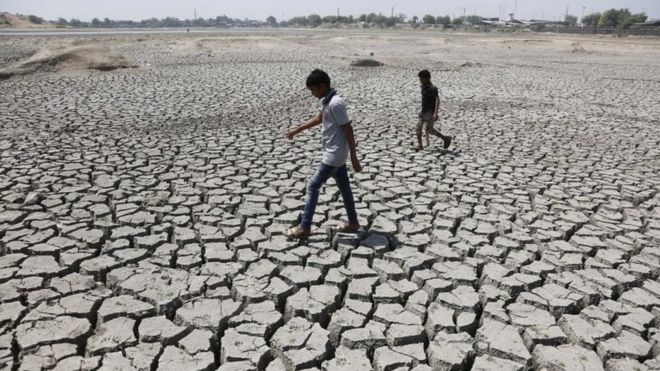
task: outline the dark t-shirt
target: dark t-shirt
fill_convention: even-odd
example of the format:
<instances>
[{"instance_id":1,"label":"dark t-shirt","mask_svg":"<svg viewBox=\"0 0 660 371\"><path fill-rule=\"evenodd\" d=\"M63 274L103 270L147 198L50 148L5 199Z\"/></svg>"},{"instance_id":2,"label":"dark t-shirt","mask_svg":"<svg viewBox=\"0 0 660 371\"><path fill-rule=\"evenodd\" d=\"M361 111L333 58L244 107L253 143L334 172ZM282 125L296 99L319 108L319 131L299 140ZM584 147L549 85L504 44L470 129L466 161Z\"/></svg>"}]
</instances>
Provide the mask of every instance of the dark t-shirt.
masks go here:
<instances>
[{"instance_id":1,"label":"dark t-shirt","mask_svg":"<svg viewBox=\"0 0 660 371\"><path fill-rule=\"evenodd\" d=\"M431 83L421 87L422 101L422 109L419 117L430 116L435 112L436 97L438 97L438 88Z\"/></svg>"}]
</instances>

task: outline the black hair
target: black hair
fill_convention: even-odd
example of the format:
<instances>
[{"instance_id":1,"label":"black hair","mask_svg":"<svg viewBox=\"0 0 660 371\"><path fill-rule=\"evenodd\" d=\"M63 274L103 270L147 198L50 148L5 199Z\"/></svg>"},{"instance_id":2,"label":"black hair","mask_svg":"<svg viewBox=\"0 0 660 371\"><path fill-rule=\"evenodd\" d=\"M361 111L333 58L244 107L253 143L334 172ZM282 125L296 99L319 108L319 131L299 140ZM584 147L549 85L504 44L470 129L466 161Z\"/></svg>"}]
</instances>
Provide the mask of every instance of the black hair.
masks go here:
<instances>
[{"instance_id":1,"label":"black hair","mask_svg":"<svg viewBox=\"0 0 660 371\"><path fill-rule=\"evenodd\" d=\"M319 86L324 84L330 88L331 82L329 75L321 69L316 69L311 72L306 81L306 85L308 88L312 86Z\"/></svg>"},{"instance_id":2,"label":"black hair","mask_svg":"<svg viewBox=\"0 0 660 371\"><path fill-rule=\"evenodd\" d=\"M418 77L420 78L429 79L431 78L431 75L429 71L425 69L426 70L423 70L418 73Z\"/></svg>"}]
</instances>

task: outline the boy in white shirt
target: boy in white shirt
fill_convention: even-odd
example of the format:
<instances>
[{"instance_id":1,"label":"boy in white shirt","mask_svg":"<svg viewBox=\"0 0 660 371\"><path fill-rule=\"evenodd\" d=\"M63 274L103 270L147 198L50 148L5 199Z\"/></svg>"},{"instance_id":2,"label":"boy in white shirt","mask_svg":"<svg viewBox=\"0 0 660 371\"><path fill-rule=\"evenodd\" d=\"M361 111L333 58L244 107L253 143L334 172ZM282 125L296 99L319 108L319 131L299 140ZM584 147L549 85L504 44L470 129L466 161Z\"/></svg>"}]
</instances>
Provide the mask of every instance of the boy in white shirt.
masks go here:
<instances>
[{"instance_id":1,"label":"boy in white shirt","mask_svg":"<svg viewBox=\"0 0 660 371\"><path fill-rule=\"evenodd\" d=\"M308 182L305 207L299 225L288 229L284 233L287 237L296 238L302 238L308 236L311 232L311 226L313 217L318 200L320 189L330 177L334 178L341 193L348 218L348 222L337 228L337 232L356 232L359 228L354 199L351 189L346 164L349 154L354 172L361 172L362 168L357 157L355 140L350 118L347 113L346 106L343 100L331 86L330 77L323 70L315 69L307 78L306 85L314 97L322 100L322 109L318 114L300 126L288 130L285 135L290 141L300 132L318 125L322 123L322 133L324 153L321 162L313 175Z\"/></svg>"}]
</instances>

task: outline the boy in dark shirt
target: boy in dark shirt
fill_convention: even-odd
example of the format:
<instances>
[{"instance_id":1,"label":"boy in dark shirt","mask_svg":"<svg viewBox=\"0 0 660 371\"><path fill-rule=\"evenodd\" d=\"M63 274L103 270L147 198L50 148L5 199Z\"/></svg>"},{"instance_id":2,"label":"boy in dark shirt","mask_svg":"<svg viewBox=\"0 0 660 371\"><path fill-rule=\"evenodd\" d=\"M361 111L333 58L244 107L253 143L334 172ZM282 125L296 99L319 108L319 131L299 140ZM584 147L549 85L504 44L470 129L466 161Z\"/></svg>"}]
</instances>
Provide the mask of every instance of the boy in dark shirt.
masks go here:
<instances>
[{"instance_id":1,"label":"boy in dark shirt","mask_svg":"<svg viewBox=\"0 0 660 371\"><path fill-rule=\"evenodd\" d=\"M423 70L418 73L418 76L421 84L422 104L422 109L419 115L419 121L417 125L416 135L417 137L417 150L421 150L423 149L421 137L422 137L422 129L425 129L427 148L430 144L429 133L442 138L443 140L445 149L447 149L451 143L452 137L442 135L438 130L434 129L434 124L438 119L438 113L440 101L437 87L431 83L431 76L429 70Z\"/></svg>"}]
</instances>

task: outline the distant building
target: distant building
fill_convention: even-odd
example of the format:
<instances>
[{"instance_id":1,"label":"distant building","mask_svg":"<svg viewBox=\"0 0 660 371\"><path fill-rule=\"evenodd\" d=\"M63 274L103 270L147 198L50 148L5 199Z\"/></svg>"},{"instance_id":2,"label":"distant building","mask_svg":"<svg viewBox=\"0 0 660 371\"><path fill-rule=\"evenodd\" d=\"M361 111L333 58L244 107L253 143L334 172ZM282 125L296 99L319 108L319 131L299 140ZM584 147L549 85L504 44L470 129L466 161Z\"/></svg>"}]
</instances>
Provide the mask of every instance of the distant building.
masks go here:
<instances>
[{"instance_id":1,"label":"distant building","mask_svg":"<svg viewBox=\"0 0 660 371\"><path fill-rule=\"evenodd\" d=\"M526 25L535 26L559 26L564 25L564 23L559 21L539 20L532 19L530 20L523 21Z\"/></svg>"},{"instance_id":2,"label":"distant building","mask_svg":"<svg viewBox=\"0 0 660 371\"><path fill-rule=\"evenodd\" d=\"M655 31L660 30L660 19L650 19L645 22L641 23L634 23L631 27L631 29Z\"/></svg>"}]
</instances>

